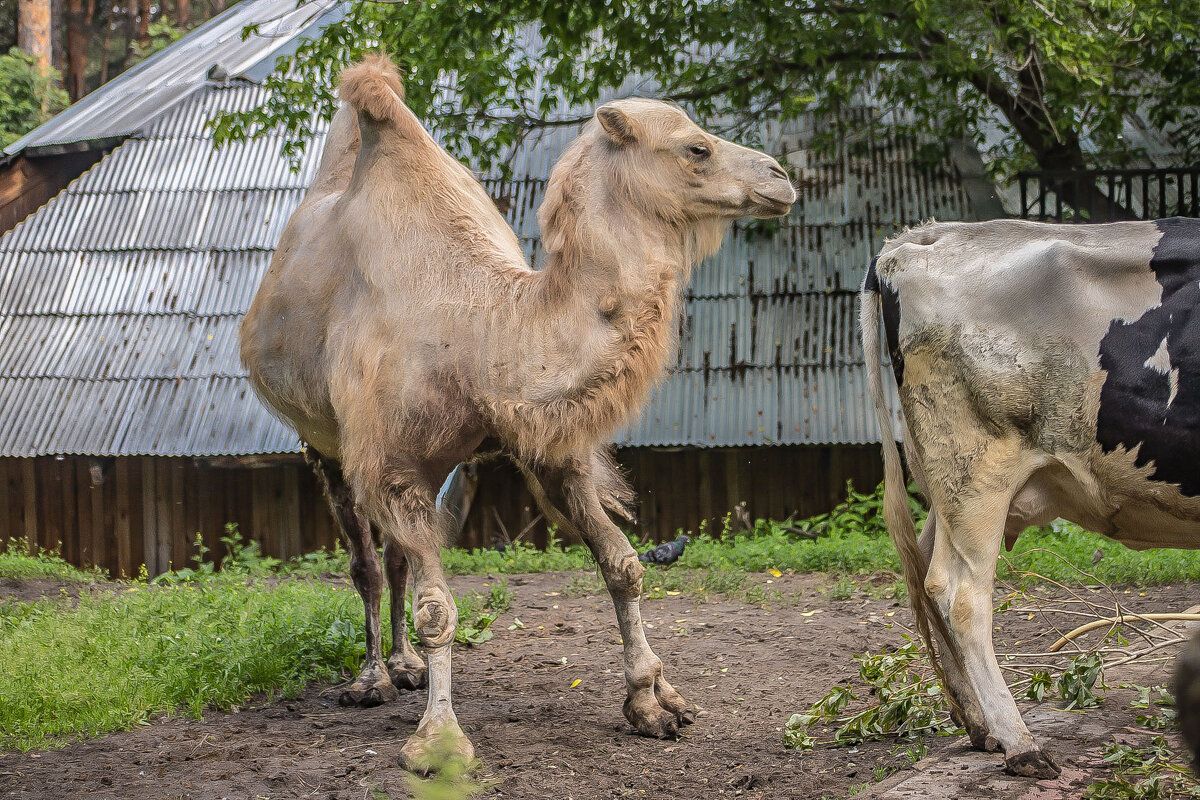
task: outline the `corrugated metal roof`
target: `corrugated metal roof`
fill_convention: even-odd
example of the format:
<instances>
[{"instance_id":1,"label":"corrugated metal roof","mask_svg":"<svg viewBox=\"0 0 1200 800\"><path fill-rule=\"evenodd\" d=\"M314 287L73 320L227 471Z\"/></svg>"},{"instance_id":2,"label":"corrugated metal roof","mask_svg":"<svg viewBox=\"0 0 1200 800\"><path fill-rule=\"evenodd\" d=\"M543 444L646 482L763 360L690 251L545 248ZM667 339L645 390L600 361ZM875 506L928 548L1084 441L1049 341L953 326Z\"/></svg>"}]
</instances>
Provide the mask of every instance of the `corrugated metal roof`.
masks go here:
<instances>
[{"instance_id":1,"label":"corrugated metal roof","mask_svg":"<svg viewBox=\"0 0 1200 800\"><path fill-rule=\"evenodd\" d=\"M271 138L214 149L204 123L219 111L260 105L267 98L261 86L239 83L202 86L151 121L34 215L0 239L0 455L81 454L224 455L296 451L300 442L254 396L238 357L237 329L288 219L319 161L323 125L294 173L279 155L280 141ZM952 163L918 168L912 142L868 138L815 160L806 148L817 120L765 121L761 138L775 155L787 155L802 183L794 210L781 224L738 224L720 252L697 268L687 294L686 323L676 364L642 415L618 437L618 444L641 446L714 446L877 442L879 438L856 329L855 293L867 264L889 234L925 218L969 219L973 211ZM536 214L551 167L577 130L561 127L530 138L514 160L516 179L484 178L488 190L511 205L507 215L535 266L540 266ZM853 124L873 109L846 110Z\"/></svg>"},{"instance_id":2,"label":"corrugated metal roof","mask_svg":"<svg viewBox=\"0 0 1200 800\"><path fill-rule=\"evenodd\" d=\"M340 0L243 0L187 35L183 39L113 79L38 128L9 145L4 151L11 155L27 149L52 152L54 148L81 143L119 139L142 130L147 123L206 83L209 69L217 64L231 78L254 72L259 65L295 47L297 41L345 13ZM260 25L257 33L243 39L242 32L250 24Z\"/></svg>"}]
</instances>

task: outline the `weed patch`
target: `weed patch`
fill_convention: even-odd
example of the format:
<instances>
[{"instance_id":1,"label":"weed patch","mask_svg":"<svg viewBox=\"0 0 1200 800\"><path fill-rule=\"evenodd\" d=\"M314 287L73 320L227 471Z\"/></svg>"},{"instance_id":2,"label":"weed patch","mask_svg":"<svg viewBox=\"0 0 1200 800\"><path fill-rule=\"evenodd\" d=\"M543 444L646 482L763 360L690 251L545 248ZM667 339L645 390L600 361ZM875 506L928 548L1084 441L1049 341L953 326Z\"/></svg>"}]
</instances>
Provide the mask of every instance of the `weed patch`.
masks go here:
<instances>
[{"instance_id":1,"label":"weed patch","mask_svg":"<svg viewBox=\"0 0 1200 800\"><path fill-rule=\"evenodd\" d=\"M114 589L82 593L73 606L49 599L33 602L0 601L0 653L4 653L4 669L0 671L0 748L24 750L64 744L83 737L128 728L160 713L183 713L198 717L208 707L227 709L242 705L254 694L293 696L311 681L331 681L358 669L365 649L362 602L350 584L277 577L282 566L246 547L232 550L221 572L202 565L147 581L118 584ZM491 639L491 625L512 599L507 584L499 581L486 592L473 592L459 599L459 642L473 644ZM53 557L45 571L21 561L42 561L9 550L7 562L18 575L67 574ZM276 577L256 577L275 570Z\"/></svg>"},{"instance_id":2,"label":"weed patch","mask_svg":"<svg viewBox=\"0 0 1200 800\"><path fill-rule=\"evenodd\" d=\"M21 539L10 539L0 553L0 578L23 579L50 579L71 582L85 583L100 580L107 580L107 576L100 570L82 570L69 564L57 553L36 548L31 552L25 540Z\"/></svg>"}]
</instances>

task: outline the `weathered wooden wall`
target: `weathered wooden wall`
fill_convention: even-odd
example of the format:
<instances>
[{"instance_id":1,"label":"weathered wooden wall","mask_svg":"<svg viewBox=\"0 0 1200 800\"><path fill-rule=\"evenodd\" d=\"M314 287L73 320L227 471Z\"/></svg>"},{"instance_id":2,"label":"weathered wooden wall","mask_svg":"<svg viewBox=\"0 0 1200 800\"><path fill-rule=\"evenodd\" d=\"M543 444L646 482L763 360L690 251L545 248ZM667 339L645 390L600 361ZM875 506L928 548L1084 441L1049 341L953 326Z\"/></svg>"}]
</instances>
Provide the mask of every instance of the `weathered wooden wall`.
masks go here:
<instances>
[{"instance_id":1,"label":"weathered wooden wall","mask_svg":"<svg viewBox=\"0 0 1200 800\"><path fill-rule=\"evenodd\" d=\"M31 159L21 154L8 164L0 165L0 233L10 230L56 195L72 181L92 166L110 150L112 146Z\"/></svg>"},{"instance_id":2,"label":"weathered wooden wall","mask_svg":"<svg viewBox=\"0 0 1200 800\"><path fill-rule=\"evenodd\" d=\"M265 554L283 559L333 545L337 532L311 470L298 457L266 467L218 468L190 458L132 457L96 459L81 457L0 458L0 541L23 537L43 549L60 548L64 559L77 565L99 565L114 575L136 575L143 562L151 574L191 565L197 531L214 556L222 557L226 523L236 523L244 538L259 541Z\"/></svg>"},{"instance_id":3,"label":"weathered wooden wall","mask_svg":"<svg viewBox=\"0 0 1200 800\"><path fill-rule=\"evenodd\" d=\"M335 544L336 529L312 472L298 457L280 458L252 468L231 460L229 467L189 458L133 457L99 459L78 457L0 458L0 542L21 537L42 548L59 549L69 563L101 566L114 575L135 575L143 563L151 574L191 565L196 532L218 560L224 553L220 541L227 523L236 523L244 538L259 541L265 554L286 559ZM846 479L860 488L876 485L883 475L877 446L856 447L795 447L661 450L627 449L618 454L640 499L640 534L657 539L673 538L679 529L697 530L703 520L718 531L721 517L743 500L751 517L807 516L827 510L843 499ZM518 471L505 460L475 466L478 485L458 546L488 546L517 536L544 547L549 533Z\"/></svg>"}]
</instances>

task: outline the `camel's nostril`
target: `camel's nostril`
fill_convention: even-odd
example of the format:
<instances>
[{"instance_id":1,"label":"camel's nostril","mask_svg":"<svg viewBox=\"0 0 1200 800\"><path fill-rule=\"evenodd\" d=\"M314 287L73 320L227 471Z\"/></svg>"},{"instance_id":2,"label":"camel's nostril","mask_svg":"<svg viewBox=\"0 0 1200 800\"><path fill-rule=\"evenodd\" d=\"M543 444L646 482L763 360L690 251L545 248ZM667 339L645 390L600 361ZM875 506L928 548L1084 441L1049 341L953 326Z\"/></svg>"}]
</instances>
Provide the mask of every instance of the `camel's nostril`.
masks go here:
<instances>
[{"instance_id":1,"label":"camel's nostril","mask_svg":"<svg viewBox=\"0 0 1200 800\"><path fill-rule=\"evenodd\" d=\"M785 170L777 163L772 163L770 167L770 171L773 176L789 181L789 177Z\"/></svg>"}]
</instances>

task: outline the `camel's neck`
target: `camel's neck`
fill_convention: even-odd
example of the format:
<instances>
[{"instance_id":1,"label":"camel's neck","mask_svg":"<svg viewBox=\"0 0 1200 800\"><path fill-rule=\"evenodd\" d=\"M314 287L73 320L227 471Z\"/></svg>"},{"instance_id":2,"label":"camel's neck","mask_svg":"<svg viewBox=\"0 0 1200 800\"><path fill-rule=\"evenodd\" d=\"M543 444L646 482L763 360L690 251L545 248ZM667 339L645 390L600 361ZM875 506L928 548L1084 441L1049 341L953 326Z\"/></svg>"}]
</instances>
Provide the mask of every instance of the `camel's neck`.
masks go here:
<instances>
[{"instance_id":1,"label":"camel's neck","mask_svg":"<svg viewBox=\"0 0 1200 800\"><path fill-rule=\"evenodd\" d=\"M616 202L600 208L579 212L572 236L563 240L558 248L548 253L548 261L541 273L542 291L545 301L557 306L591 306L612 320L634 312L662 291L668 292L672 297L660 299L673 301L689 279L692 266L692 256L682 233L655 222L641 219ZM552 231L544 240L557 238Z\"/></svg>"},{"instance_id":2,"label":"camel's neck","mask_svg":"<svg viewBox=\"0 0 1200 800\"><path fill-rule=\"evenodd\" d=\"M639 411L654 384L663 376L676 349L682 292L690 273L693 255L684 235L661 224L639 219L633 211L613 202L591 202L557 218L543 217L543 241L551 252L546 268L531 276L526 320L537 320L527 328L556 345L534 357L541 362L557 362L549 368L540 367L545 378L521 387L522 400L509 409L507 426L521 451L529 455L554 457L598 446ZM527 342L521 346L527 353L537 351ZM556 229L558 222L570 223L570 229Z\"/></svg>"}]
</instances>

